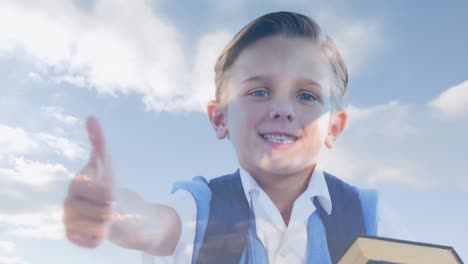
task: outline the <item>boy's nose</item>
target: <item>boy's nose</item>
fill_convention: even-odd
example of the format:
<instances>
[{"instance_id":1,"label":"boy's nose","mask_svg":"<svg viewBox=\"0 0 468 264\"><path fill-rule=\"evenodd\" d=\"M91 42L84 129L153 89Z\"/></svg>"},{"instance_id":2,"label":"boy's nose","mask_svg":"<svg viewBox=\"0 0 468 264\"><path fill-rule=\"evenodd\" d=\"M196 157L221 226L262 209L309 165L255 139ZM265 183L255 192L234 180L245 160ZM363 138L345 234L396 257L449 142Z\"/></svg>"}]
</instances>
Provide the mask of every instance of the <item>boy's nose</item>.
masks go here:
<instances>
[{"instance_id":1,"label":"boy's nose","mask_svg":"<svg viewBox=\"0 0 468 264\"><path fill-rule=\"evenodd\" d=\"M278 94L271 102L273 103L270 105L271 109L270 114L270 118L276 120L286 120L290 122L294 120L297 117L294 113L293 106L293 102L292 102L287 94Z\"/></svg>"},{"instance_id":2,"label":"boy's nose","mask_svg":"<svg viewBox=\"0 0 468 264\"><path fill-rule=\"evenodd\" d=\"M270 116L272 119L279 120L284 119L288 121L293 121L295 118L295 116L291 109L275 109L270 112Z\"/></svg>"}]
</instances>

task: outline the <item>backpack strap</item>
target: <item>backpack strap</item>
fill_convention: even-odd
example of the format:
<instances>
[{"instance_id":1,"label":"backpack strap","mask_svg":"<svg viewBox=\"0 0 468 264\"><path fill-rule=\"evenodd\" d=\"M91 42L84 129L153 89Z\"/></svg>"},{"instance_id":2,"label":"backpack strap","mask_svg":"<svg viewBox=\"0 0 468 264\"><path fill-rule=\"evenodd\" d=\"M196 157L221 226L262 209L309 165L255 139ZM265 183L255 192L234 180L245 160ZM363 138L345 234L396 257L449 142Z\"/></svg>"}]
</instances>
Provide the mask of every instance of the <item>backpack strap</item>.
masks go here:
<instances>
[{"instance_id":1,"label":"backpack strap","mask_svg":"<svg viewBox=\"0 0 468 264\"><path fill-rule=\"evenodd\" d=\"M250 215L250 223L248 231L247 244L243 252L241 259L240 264L268 264L268 259L266 251L262 243L257 235L257 232L254 212L252 211Z\"/></svg>"},{"instance_id":2,"label":"backpack strap","mask_svg":"<svg viewBox=\"0 0 468 264\"><path fill-rule=\"evenodd\" d=\"M366 229L366 235L377 236L378 217L377 213L378 203L378 194L376 190L370 189L362 189L359 194L360 199L363 212L364 222Z\"/></svg>"},{"instance_id":3,"label":"backpack strap","mask_svg":"<svg viewBox=\"0 0 468 264\"><path fill-rule=\"evenodd\" d=\"M316 210L309 216L307 224L307 263L311 264L316 263L327 264L331 264L331 258L327 240L327 233L321 217L323 210L319 202L317 197L313 197L313 202L316 208Z\"/></svg>"},{"instance_id":4,"label":"backpack strap","mask_svg":"<svg viewBox=\"0 0 468 264\"><path fill-rule=\"evenodd\" d=\"M239 264L246 245L250 219L250 208L244 193L238 169L234 174L227 175L212 179L209 184L212 193L212 197L210 205L210 212L206 231L196 263L199 264L215 264L219 263L228 264Z\"/></svg>"},{"instance_id":5,"label":"backpack strap","mask_svg":"<svg viewBox=\"0 0 468 264\"><path fill-rule=\"evenodd\" d=\"M326 231L327 241L328 246L332 263L337 263L340 257L341 257L357 235L366 234L366 227L364 221L360 198L358 189L348 184L334 176L324 172L325 178L328 188L333 208L331 213L329 216L317 202L316 204L320 209L320 215Z\"/></svg>"},{"instance_id":6,"label":"backpack strap","mask_svg":"<svg viewBox=\"0 0 468 264\"><path fill-rule=\"evenodd\" d=\"M192 181L176 182L173 187L172 193L180 189L183 189L189 191L195 199L197 212L197 218L195 236L194 242L193 251L192 263L196 263L195 261L198 257L201 245L204 238L205 232L207 227L210 210L210 203L212 196L212 194L207 181L204 177L200 176L196 176Z\"/></svg>"}]
</instances>

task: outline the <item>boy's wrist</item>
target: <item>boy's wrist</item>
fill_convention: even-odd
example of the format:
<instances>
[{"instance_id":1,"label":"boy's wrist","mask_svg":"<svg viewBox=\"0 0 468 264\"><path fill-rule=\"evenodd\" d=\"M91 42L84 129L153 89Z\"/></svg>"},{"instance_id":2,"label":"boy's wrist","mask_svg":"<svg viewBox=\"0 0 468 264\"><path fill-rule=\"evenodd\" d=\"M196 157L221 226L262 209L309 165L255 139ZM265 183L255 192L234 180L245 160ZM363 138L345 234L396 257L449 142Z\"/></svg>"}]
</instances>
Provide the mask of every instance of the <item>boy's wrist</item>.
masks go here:
<instances>
[{"instance_id":1,"label":"boy's wrist","mask_svg":"<svg viewBox=\"0 0 468 264\"><path fill-rule=\"evenodd\" d=\"M107 239L116 244L123 247L142 251L152 255L166 256L172 254L179 238L181 228L180 219L176 211L171 207L159 204L151 204L146 202L133 191L126 189L121 189L117 192L116 203L113 216L109 222Z\"/></svg>"}]
</instances>

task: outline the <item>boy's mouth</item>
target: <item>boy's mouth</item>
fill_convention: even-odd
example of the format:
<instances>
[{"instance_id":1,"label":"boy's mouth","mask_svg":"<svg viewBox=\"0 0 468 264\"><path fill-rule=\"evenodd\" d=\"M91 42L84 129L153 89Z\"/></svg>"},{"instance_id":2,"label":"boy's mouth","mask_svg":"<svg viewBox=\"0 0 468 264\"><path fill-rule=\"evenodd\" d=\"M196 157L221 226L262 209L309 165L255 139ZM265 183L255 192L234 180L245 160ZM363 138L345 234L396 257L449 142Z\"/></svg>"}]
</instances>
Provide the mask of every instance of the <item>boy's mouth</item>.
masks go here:
<instances>
[{"instance_id":1,"label":"boy's mouth","mask_svg":"<svg viewBox=\"0 0 468 264\"><path fill-rule=\"evenodd\" d=\"M280 144L284 144L291 143L297 140L297 136L296 138L295 136L283 133L259 133L260 137L261 137L267 141L274 143Z\"/></svg>"}]
</instances>

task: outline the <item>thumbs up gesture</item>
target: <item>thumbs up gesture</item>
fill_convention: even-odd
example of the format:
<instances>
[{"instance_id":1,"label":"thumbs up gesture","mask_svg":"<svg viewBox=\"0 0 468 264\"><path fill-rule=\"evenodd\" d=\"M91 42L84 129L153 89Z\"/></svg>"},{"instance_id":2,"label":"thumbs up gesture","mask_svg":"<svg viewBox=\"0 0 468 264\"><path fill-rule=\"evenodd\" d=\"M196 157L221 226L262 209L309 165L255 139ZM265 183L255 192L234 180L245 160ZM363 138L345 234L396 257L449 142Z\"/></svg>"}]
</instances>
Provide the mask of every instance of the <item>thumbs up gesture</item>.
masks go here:
<instances>
[{"instance_id":1,"label":"thumbs up gesture","mask_svg":"<svg viewBox=\"0 0 468 264\"><path fill-rule=\"evenodd\" d=\"M144 251L154 255L166 256L173 253L181 233L181 225L179 216L173 208L160 204L151 204L146 202L136 193L128 189L120 189L114 192L114 178L111 167L109 155L106 151L105 140L99 124L95 118L91 117L87 121L86 125L88 134L92 147L90 160L84 167L70 182L68 192L64 202L64 209L63 220L67 237L72 242L82 247L95 248L106 238L119 246Z\"/></svg>"},{"instance_id":2,"label":"thumbs up gesture","mask_svg":"<svg viewBox=\"0 0 468 264\"><path fill-rule=\"evenodd\" d=\"M106 152L105 141L103 134L98 122L95 118L91 117L86 121L87 132L92 148L90 160L84 167L70 182L68 192L64 202L64 207L63 220L65 227L66 235L69 240L83 247L94 248L107 236L108 230L108 224L112 217L114 204L113 181L113 176L110 162L110 158Z\"/></svg>"}]
</instances>

